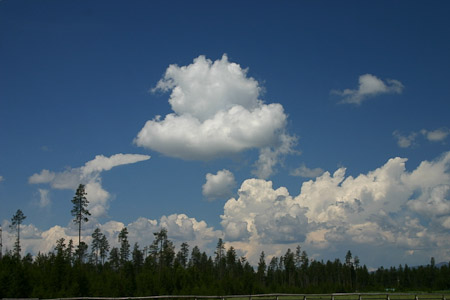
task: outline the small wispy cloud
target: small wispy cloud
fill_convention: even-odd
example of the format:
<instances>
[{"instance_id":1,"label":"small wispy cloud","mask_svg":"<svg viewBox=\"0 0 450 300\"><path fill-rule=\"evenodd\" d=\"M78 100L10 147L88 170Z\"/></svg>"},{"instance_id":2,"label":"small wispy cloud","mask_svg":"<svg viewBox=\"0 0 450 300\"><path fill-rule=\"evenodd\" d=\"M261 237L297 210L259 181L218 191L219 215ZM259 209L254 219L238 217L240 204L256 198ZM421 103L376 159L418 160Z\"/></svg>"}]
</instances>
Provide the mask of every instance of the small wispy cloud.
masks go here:
<instances>
[{"instance_id":1,"label":"small wispy cloud","mask_svg":"<svg viewBox=\"0 0 450 300\"><path fill-rule=\"evenodd\" d=\"M43 208L49 206L51 202L50 199L49 194L49 190L45 189L38 189L40 198L39 205L39 207Z\"/></svg>"},{"instance_id":2,"label":"small wispy cloud","mask_svg":"<svg viewBox=\"0 0 450 300\"><path fill-rule=\"evenodd\" d=\"M397 143L399 147L403 148L407 148L413 145L417 136L417 133L415 132L411 132L410 134L406 135L401 134L398 130L397 130L393 132L393 136L397 139Z\"/></svg>"},{"instance_id":3,"label":"small wispy cloud","mask_svg":"<svg viewBox=\"0 0 450 300\"><path fill-rule=\"evenodd\" d=\"M404 148L408 148L417 144L417 139L422 135L427 141L434 142L444 142L450 134L450 128L443 127L435 130L429 130L423 129L417 132L413 131L408 134L403 134L397 130L393 132L393 136L397 139L397 143L399 147Z\"/></svg>"},{"instance_id":4,"label":"small wispy cloud","mask_svg":"<svg viewBox=\"0 0 450 300\"><path fill-rule=\"evenodd\" d=\"M427 140L434 142L439 142L443 141L448 137L450 133L450 129L445 127L430 131L423 129L422 128L421 133L425 136Z\"/></svg>"},{"instance_id":5,"label":"small wispy cloud","mask_svg":"<svg viewBox=\"0 0 450 300\"><path fill-rule=\"evenodd\" d=\"M320 168L316 168L312 169L308 168L305 164L302 164L301 166L291 171L290 175L295 176L307 178L315 178L323 174L324 172L324 170Z\"/></svg>"},{"instance_id":6,"label":"small wispy cloud","mask_svg":"<svg viewBox=\"0 0 450 300\"><path fill-rule=\"evenodd\" d=\"M4 181L4 177L0 175L0 182Z\"/></svg>"},{"instance_id":7,"label":"small wispy cloud","mask_svg":"<svg viewBox=\"0 0 450 300\"><path fill-rule=\"evenodd\" d=\"M340 103L347 103L359 105L365 100L370 97L376 96L382 94L401 94L405 86L400 81L393 79L387 79L384 81L371 74L364 74L359 77L359 85L357 89L332 90L331 93L344 97L343 98Z\"/></svg>"}]
</instances>

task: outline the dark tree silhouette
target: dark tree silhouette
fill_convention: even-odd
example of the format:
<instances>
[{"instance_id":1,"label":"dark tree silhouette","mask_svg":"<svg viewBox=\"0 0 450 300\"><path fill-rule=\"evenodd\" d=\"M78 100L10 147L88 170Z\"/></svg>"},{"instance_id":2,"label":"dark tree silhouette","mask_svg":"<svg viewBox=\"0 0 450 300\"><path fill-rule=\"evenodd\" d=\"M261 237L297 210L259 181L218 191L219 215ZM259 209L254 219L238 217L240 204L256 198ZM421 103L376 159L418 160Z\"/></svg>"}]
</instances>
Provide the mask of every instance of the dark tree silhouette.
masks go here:
<instances>
[{"instance_id":1,"label":"dark tree silhouette","mask_svg":"<svg viewBox=\"0 0 450 300\"><path fill-rule=\"evenodd\" d=\"M92 234L91 251L91 255L96 265L98 264L98 261L100 256L100 252L101 242L103 234L101 232L99 228L96 228Z\"/></svg>"},{"instance_id":2,"label":"dark tree silhouette","mask_svg":"<svg viewBox=\"0 0 450 300\"><path fill-rule=\"evenodd\" d=\"M118 236L118 240L120 244L120 253L119 251L120 260L121 264L123 264L127 261L128 261L130 253L130 245L128 241L128 232L126 227L124 227L121 231Z\"/></svg>"},{"instance_id":3,"label":"dark tree silhouette","mask_svg":"<svg viewBox=\"0 0 450 300\"><path fill-rule=\"evenodd\" d=\"M105 259L107 256L108 252L110 248L109 242L104 234L102 234L102 236L100 240L99 251L100 257L101 259L103 265L105 261Z\"/></svg>"},{"instance_id":4,"label":"dark tree silhouette","mask_svg":"<svg viewBox=\"0 0 450 300\"><path fill-rule=\"evenodd\" d=\"M89 202L86 197L87 193L85 191L85 186L82 184L80 184L76 191L76 193L73 199L71 200L73 204L73 208L71 211L72 216L76 218L73 219L74 223L78 224L79 238L79 244L78 242L79 246L81 242L81 227L83 222L87 222L88 220L87 216L91 215L87 208Z\"/></svg>"},{"instance_id":5,"label":"dark tree silhouette","mask_svg":"<svg viewBox=\"0 0 450 300\"><path fill-rule=\"evenodd\" d=\"M13 216L11 220L11 223L10 228L15 229L16 229L17 233L16 241L14 247L14 254L18 257L20 257L21 248L20 245L20 226L26 217L20 209L18 209L16 213Z\"/></svg>"}]
</instances>

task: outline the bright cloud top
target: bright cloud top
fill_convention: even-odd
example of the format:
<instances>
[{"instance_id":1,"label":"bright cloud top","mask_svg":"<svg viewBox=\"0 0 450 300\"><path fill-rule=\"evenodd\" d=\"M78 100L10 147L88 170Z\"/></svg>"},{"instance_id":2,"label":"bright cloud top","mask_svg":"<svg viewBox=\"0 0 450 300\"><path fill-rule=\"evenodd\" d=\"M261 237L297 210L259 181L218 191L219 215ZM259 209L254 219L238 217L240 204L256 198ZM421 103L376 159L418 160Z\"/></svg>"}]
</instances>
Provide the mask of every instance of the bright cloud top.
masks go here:
<instances>
[{"instance_id":1,"label":"bright cloud top","mask_svg":"<svg viewBox=\"0 0 450 300\"><path fill-rule=\"evenodd\" d=\"M236 186L236 182L233 173L228 170L224 169L219 171L215 174L208 173L206 176L206 183L202 187L202 193L208 200L212 201L218 199L225 199L231 197L233 193L232 189Z\"/></svg>"},{"instance_id":2,"label":"bright cloud top","mask_svg":"<svg viewBox=\"0 0 450 300\"><path fill-rule=\"evenodd\" d=\"M251 149L260 149L261 153L257 166L258 170L265 170L257 173L261 177L266 177L270 175L273 165L281 155L291 151L296 139L285 132L287 117L281 104L276 103L264 104L260 98L261 88L256 80L247 76L247 70L241 68L238 64L230 62L225 54L222 58L213 62L203 56L196 57L191 65L185 66L170 65L165 74L152 91L171 92L169 102L174 112L163 117L157 116L152 120L148 120L135 139L136 144L161 153L168 156L189 160L209 160L221 157L230 156Z\"/></svg>"},{"instance_id":3,"label":"bright cloud top","mask_svg":"<svg viewBox=\"0 0 450 300\"><path fill-rule=\"evenodd\" d=\"M229 200L225 205L221 223L227 239L235 243L236 247L248 243L245 247L248 255L256 259L258 254L254 249L272 249L273 254L283 245L301 244L314 249L357 249L361 247L381 247L401 256L417 252L421 259L434 256L442 260L449 260L450 254L446 249L450 248L448 229L450 229L450 152L432 162L424 161L413 172L408 172L405 167L406 159L395 157L376 170L354 177L345 175L345 168L340 168L332 174L326 172L315 179L302 184L300 195L292 197L284 186L274 190L270 181L251 179L244 181L239 191L239 198ZM398 251L399 246L404 252Z\"/></svg>"},{"instance_id":4,"label":"bright cloud top","mask_svg":"<svg viewBox=\"0 0 450 300\"><path fill-rule=\"evenodd\" d=\"M370 74L364 74L359 77L359 85L358 89L345 89L342 91L337 90L333 90L332 93L339 95L344 97L341 103L349 103L359 105L365 100L370 97L376 96L382 94L401 94L404 88L403 84L399 80L389 79L383 81L375 76Z\"/></svg>"},{"instance_id":5,"label":"bright cloud top","mask_svg":"<svg viewBox=\"0 0 450 300\"><path fill-rule=\"evenodd\" d=\"M109 207L109 201L110 196L108 192L101 187L101 172L106 171L118 166L123 165L130 164L150 159L150 156L137 154L116 154L109 157L98 155L92 160L88 162L83 166L78 168L71 168L61 172L54 172L44 169L40 173L36 173L29 177L29 184L49 184L54 189L66 189L75 190L80 183L85 184L85 188L88 195L90 213L94 218L104 215ZM50 204L49 191L44 189L39 189L40 197L40 206L43 207Z\"/></svg>"}]
</instances>

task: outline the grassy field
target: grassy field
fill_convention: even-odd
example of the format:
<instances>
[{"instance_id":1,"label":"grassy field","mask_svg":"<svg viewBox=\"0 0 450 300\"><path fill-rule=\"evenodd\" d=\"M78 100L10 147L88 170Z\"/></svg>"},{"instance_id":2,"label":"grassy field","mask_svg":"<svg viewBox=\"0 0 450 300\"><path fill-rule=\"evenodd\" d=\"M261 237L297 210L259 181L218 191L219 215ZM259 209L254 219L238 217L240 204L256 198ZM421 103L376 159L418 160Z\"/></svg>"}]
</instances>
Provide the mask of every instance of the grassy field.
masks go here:
<instances>
[{"instance_id":1,"label":"grassy field","mask_svg":"<svg viewBox=\"0 0 450 300\"><path fill-rule=\"evenodd\" d=\"M241 296L226 296L222 298L233 300L249 300L250 298L253 300L439 300L443 299L450 300L450 291L441 291L439 292L427 293L421 292L399 293L346 293L324 294L277 294L263 295Z\"/></svg>"}]
</instances>

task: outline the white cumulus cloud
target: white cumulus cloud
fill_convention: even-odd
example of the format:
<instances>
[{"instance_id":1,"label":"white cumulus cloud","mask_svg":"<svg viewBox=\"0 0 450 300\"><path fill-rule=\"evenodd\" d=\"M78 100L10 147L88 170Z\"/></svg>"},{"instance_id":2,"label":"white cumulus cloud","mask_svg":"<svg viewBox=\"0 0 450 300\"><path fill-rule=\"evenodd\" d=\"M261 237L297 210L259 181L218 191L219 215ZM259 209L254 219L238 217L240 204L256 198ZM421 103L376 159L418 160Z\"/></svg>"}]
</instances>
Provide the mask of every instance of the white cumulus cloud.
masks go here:
<instances>
[{"instance_id":1,"label":"white cumulus cloud","mask_svg":"<svg viewBox=\"0 0 450 300\"><path fill-rule=\"evenodd\" d=\"M231 156L249 149L261 149L260 159L257 164L257 169L264 165L269 166L265 172L258 172L266 178L272 172L272 168L282 154L289 153L297 138L287 135L286 128L287 117L281 104L276 103L266 104L260 99L261 88L255 79L247 76L247 69L242 69L240 65L228 61L228 57L224 55L220 60L212 61L202 56L197 57L192 64L185 66L170 65L164 76L152 91L171 92L169 100L173 112L164 117L158 116L147 122L134 140L137 145L156 151L168 156L189 160L209 160L221 157Z\"/></svg>"},{"instance_id":2,"label":"white cumulus cloud","mask_svg":"<svg viewBox=\"0 0 450 300\"><path fill-rule=\"evenodd\" d=\"M349 103L359 105L368 98L381 94L401 94L404 88L403 84L400 81L392 79L388 79L384 81L373 75L369 74L364 74L359 77L359 84L358 89L333 90L331 92L335 94L339 95L343 97L341 103Z\"/></svg>"},{"instance_id":3,"label":"white cumulus cloud","mask_svg":"<svg viewBox=\"0 0 450 300\"><path fill-rule=\"evenodd\" d=\"M327 172L316 178L303 183L299 195L291 196L285 187L274 189L270 181L250 179L243 182L237 199L232 198L225 204L221 222L226 239L238 249L244 251L251 260L256 262L260 251L264 250L267 255L276 255L289 247L293 249L296 244L300 244L315 252L320 252L322 256L328 253L342 253L349 249L361 250L368 253L368 264L386 260L383 253L392 253L392 261L387 263L395 264L397 259L411 262L418 259L426 261L430 255L444 261L450 260L450 253L446 250L450 245L450 235L448 231L450 224L450 151L433 161L424 161L415 170L406 171L406 159L397 157L388 160L384 165L370 172L356 176L347 176L345 168L340 168L333 173Z\"/></svg>"},{"instance_id":4,"label":"white cumulus cloud","mask_svg":"<svg viewBox=\"0 0 450 300\"><path fill-rule=\"evenodd\" d=\"M228 240L246 240L251 238L262 243L271 244L294 242L300 242L304 240L308 229L308 223L305 215L306 210L300 207L289 194L286 188L282 187L275 190L272 187L272 182L259 179L249 179L244 181L238 192L239 196L238 199L233 198L227 201L224 207L224 213L221 217L225 235Z\"/></svg>"},{"instance_id":5,"label":"white cumulus cloud","mask_svg":"<svg viewBox=\"0 0 450 300\"><path fill-rule=\"evenodd\" d=\"M232 196L233 192L232 189L236 186L236 182L233 173L228 170L224 169L219 171L215 174L208 173L206 176L206 183L202 187L202 192L205 197L210 201L218 199L224 199Z\"/></svg>"},{"instance_id":6,"label":"white cumulus cloud","mask_svg":"<svg viewBox=\"0 0 450 300\"><path fill-rule=\"evenodd\" d=\"M29 177L28 183L33 184L49 184L52 189L68 189L75 190L80 183L85 185L85 189L88 195L89 206L88 208L93 218L105 215L109 207L110 194L101 186L101 172L109 170L117 166L130 164L150 159L150 156L137 154L116 154L109 157L98 155L92 160L87 162L84 166L77 168L69 168L62 172L55 172L44 169L39 173L36 173ZM48 190L39 189L40 197L40 205L45 206L49 204L50 200L48 194Z\"/></svg>"}]
</instances>

